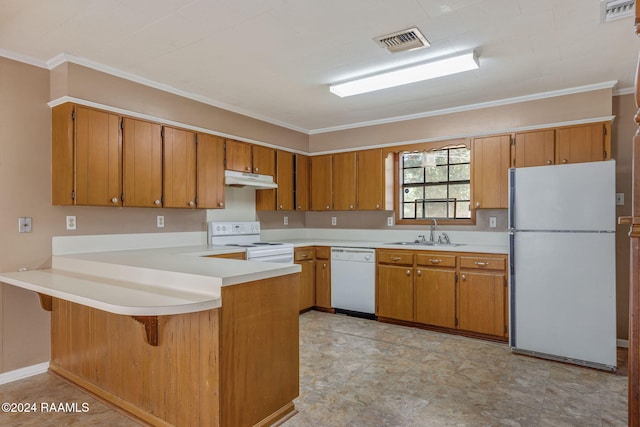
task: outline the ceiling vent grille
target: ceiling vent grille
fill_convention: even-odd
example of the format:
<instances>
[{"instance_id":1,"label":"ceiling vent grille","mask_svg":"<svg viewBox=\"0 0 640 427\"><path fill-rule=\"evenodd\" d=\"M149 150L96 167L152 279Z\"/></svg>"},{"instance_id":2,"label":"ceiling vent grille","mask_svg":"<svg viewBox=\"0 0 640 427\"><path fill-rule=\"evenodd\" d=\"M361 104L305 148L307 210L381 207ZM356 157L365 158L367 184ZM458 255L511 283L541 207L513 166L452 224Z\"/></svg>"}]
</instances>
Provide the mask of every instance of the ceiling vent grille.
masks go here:
<instances>
[{"instance_id":1,"label":"ceiling vent grille","mask_svg":"<svg viewBox=\"0 0 640 427\"><path fill-rule=\"evenodd\" d=\"M601 12L600 17L601 23L605 23L611 21L627 17L633 16L635 11L634 8L635 4L635 0L601 0Z\"/></svg>"},{"instance_id":2,"label":"ceiling vent grille","mask_svg":"<svg viewBox=\"0 0 640 427\"><path fill-rule=\"evenodd\" d=\"M430 46L430 43L418 29L417 27L412 28L389 34L377 37L374 40L381 46L390 52L394 53L398 52L418 49Z\"/></svg>"}]
</instances>

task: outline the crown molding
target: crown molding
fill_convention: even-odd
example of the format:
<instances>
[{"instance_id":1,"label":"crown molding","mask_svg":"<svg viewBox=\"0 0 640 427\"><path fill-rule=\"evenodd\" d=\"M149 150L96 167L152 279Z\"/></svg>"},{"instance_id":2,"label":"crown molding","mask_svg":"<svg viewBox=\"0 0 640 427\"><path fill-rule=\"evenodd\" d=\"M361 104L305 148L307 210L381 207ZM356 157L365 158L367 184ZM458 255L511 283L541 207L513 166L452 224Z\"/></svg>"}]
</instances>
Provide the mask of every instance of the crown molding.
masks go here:
<instances>
[{"instance_id":1,"label":"crown molding","mask_svg":"<svg viewBox=\"0 0 640 427\"><path fill-rule=\"evenodd\" d=\"M3 49L0 48L0 56L8 59L24 63L35 66L40 68L49 69L47 62L25 55Z\"/></svg>"}]
</instances>

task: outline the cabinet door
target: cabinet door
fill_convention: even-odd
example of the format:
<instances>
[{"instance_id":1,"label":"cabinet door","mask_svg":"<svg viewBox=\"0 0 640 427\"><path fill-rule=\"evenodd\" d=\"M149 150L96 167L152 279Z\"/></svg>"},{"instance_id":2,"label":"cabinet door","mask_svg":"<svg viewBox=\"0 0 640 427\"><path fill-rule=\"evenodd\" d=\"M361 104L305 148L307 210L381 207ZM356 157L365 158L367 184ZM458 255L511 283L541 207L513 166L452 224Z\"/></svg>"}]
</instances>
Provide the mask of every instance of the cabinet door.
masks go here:
<instances>
[{"instance_id":1,"label":"cabinet door","mask_svg":"<svg viewBox=\"0 0 640 427\"><path fill-rule=\"evenodd\" d=\"M315 264L314 260L307 260L305 261L299 261L295 263L300 265L302 269L300 276L300 311L312 308L315 304Z\"/></svg>"},{"instance_id":2,"label":"cabinet door","mask_svg":"<svg viewBox=\"0 0 640 427\"><path fill-rule=\"evenodd\" d=\"M506 284L505 275L501 273L485 273L462 271L460 278L458 296L458 329L497 336L504 336L506 328L506 313L505 300Z\"/></svg>"},{"instance_id":3,"label":"cabinet door","mask_svg":"<svg viewBox=\"0 0 640 427\"><path fill-rule=\"evenodd\" d=\"M556 129L556 163L561 164L586 162L606 160L608 156L605 146L605 127L603 123L584 125Z\"/></svg>"},{"instance_id":4,"label":"cabinet door","mask_svg":"<svg viewBox=\"0 0 640 427\"><path fill-rule=\"evenodd\" d=\"M195 133L168 127L164 127L163 132L163 181L164 193L163 206L171 208L196 208L196 179L197 175L196 166L196 140Z\"/></svg>"},{"instance_id":5,"label":"cabinet door","mask_svg":"<svg viewBox=\"0 0 640 427\"><path fill-rule=\"evenodd\" d=\"M377 309L376 314L381 317L407 321L413 321L413 280L414 272L412 268L395 266L378 265L377 270Z\"/></svg>"},{"instance_id":6,"label":"cabinet door","mask_svg":"<svg viewBox=\"0 0 640 427\"><path fill-rule=\"evenodd\" d=\"M380 210L384 209L384 179L385 173L382 149L375 149L371 150L357 151L357 164L356 168L357 174L356 180L357 184L357 208L360 210Z\"/></svg>"},{"instance_id":7,"label":"cabinet door","mask_svg":"<svg viewBox=\"0 0 640 427\"><path fill-rule=\"evenodd\" d=\"M52 112L52 205L73 205L75 192L74 183L75 170L74 151L74 104L64 104L53 107Z\"/></svg>"},{"instance_id":8,"label":"cabinet door","mask_svg":"<svg viewBox=\"0 0 640 427\"><path fill-rule=\"evenodd\" d=\"M162 148L161 125L138 120L125 118L123 122L123 171L124 205L138 207L162 207Z\"/></svg>"},{"instance_id":9,"label":"cabinet door","mask_svg":"<svg viewBox=\"0 0 640 427\"><path fill-rule=\"evenodd\" d=\"M473 180L472 181L474 204L475 208L500 209L508 207L508 170L510 166L510 135L502 135L493 137L477 138L473 140L472 157Z\"/></svg>"},{"instance_id":10,"label":"cabinet door","mask_svg":"<svg viewBox=\"0 0 640 427\"><path fill-rule=\"evenodd\" d=\"M332 164L331 159L331 155L311 156L310 185L312 190L311 193L311 210L319 211L332 209L332 177L331 168Z\"/></svg>"},{"instance_id":11,"label":"cabinet door","mask_svg":"<svg viewBox=\"0 0 640 427\"><path fill-rule=\"evenodd\" d=\"M455 286L455 270L424 268L416 268L415 293L415 321L421 323L437 326L451 328L455 328L455 304L455 299L456 295Z\"/></svg>"},{"instance_id":12,"label":"cabinet door","mask_svg":"<svg viewBox=\"0 0 640 427\"><path fill-rule=\"evenodd\" d=\"M228 170L233 170L241 172L252 172L252 148L251 144L228 139L225 142L225 168Z\"/></svg>"},{"instance_id":13,"label":"cabinet door","mask_svg":"<svg viewBox=\"0 0 640 427\"><path fill-rule=\"evenodd\" d=\"M115 115L82 107L76 107L75 114L75 205L104 206L121 206L121 181L121 152L119 134L119 117Z\"/></svg>"},{"instance_id":14,"label":"cabinet door","mask_svg":"<svg viewBox=\"0 0 640 427\"><path fill-rule=\"evenodd\" d=\"M295 204L295 209L305 211L309 209L310 177L310 166L309 157L304 155L296 154L295 157L295 188L294 190L295 194L294 198Z\"/></svg>"},{"instance_id":15,"label":"cabinet door","mask_svg":"<svg viewBox=\"0 0 640 427\"><path fill-rule=\"evenodd\" d=\"M224 184L224 139L217 136L206 134L197 134L197 207L210 209L219 208L224 208L225 197Z\"/></svg>"},{"instance_id":16,"label":"cabinet door","mask_svg":"<svg viewBox=\"0 0 640 427\"><path fill-rule=\"evenodd\" d=\"M329 309L331 308L331 281L330 264L329 260L317 260L315 266L315 305L318 307Z\"/></svg>"},{"instance_id":17,"label":"cabinet door","mask_svg":"<svg viewBox=\"0 0 640 427\"><path fill-rule=\"evenodd\" d=\"M256 145L252 145L252 159L253 173L265 175L276 176L276 150L272 148Z\"/></svg>"},{"instance_id":18,"label":"cabinet door","mask_svg":"<svg viewBox=\"0 0 640 427\"><path fill-rule=\"evenodd\" d=\"M333 154L332 165L332 178L333 210L356 210L356 152Z\"/></svg>"},{"instance_id":19,"label":"cabinet door","mask_svg":"<svg viewBox=\"0 0 640 427\"><path fill-rule=\"evenodd\" d=\"M277 210L294 210L294 157L293 153L279 150L277 152L277 170L276 177L278 186L276 194L277 201L276 206Z\"/></svg>"},{"instance_id":20,"label":"cabinet door","mask_svg":"<svg viewBox=\"0 0 640 427\"><path fill-rule=\"evenodd\" d=\"M550 165L555 164L555 134L554 130L545 130L541 131L529 132L516 134L515 139L515 156L514 167L524 167Z\"/></svg>"}]
</instances>

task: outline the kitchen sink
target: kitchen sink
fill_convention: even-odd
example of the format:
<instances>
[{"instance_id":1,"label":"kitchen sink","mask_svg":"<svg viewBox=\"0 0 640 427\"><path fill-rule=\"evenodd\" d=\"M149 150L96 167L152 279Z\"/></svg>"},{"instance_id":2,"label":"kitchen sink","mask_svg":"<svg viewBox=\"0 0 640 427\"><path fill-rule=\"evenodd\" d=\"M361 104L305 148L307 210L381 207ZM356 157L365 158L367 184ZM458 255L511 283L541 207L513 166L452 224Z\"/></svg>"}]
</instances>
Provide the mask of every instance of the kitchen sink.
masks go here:
<instances>
[{"instance_id":1,"label":"kitchen sink","mask_svg":"<svg viewBox=\"0 0 640 427\"><path fill-rule=\"evenodd\" d=\"M386 245L407 245L418 246L441 247L451 247L464 246L464 244L454 243L444 243L432 242L426 241L428 242L412 241L403 241L399 242L393 242L383 243Z\"/></svg>"}]
</instances>

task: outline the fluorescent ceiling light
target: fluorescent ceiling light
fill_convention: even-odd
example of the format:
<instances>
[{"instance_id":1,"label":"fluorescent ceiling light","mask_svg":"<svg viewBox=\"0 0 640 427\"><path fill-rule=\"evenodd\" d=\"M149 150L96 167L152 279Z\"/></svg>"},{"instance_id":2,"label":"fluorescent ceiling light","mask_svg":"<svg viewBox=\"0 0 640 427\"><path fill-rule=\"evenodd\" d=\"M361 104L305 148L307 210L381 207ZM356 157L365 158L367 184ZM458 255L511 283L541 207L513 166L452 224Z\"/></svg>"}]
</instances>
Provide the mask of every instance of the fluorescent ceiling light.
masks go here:
<instances>
[{"instance_id":1,"label":"fluorescent ceiling light","mask_svg":"<svg viewBox=\"0 0 640 427\"><path fill-rule=\"evenodd\" d=\"M426 80L471 70L479 68L478 58L473 51L465 53L434 60L428 62L374 75L330 86L330 91L335 94L341 97L345 97Z\"/></svg>"}]
</instances>

